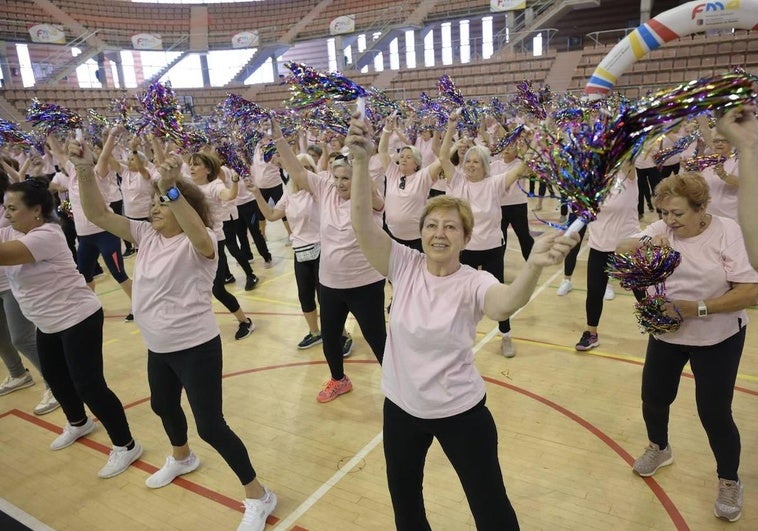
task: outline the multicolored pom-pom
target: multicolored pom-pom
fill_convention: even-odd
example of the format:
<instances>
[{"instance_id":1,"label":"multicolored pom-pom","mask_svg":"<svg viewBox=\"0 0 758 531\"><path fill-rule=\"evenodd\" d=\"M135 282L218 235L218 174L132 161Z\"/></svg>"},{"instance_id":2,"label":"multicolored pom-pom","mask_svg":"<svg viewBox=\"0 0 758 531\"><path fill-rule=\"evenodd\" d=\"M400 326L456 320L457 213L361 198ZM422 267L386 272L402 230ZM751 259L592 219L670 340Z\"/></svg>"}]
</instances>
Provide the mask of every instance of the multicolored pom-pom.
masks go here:
<instances>
[{"instance_id":1,"label":"multicolored pom-pom","mask_svg":"<svg viewBox=\"0 0 758 531\"><path fill-rule=\"evenodd\" d=\"M617 253L613 255L608 264L607 272L613 278L619 280L621 287L628 290L641 289L663 283L681 262L681 253L668 246L662 246L643 244L630 253Z\"/></svg>"},{"instance_id":2,"label":"multicolored pom-pom","mask_svg":"<svg viewBox=\"0 0 758 531\"><path fill-rule=\"evenodd\" d=\"M728 158L723 155L712 153L714 154L703 155L682 161L682 168L686 171L697 172L701 172L705 169L719 164L723 164Z\"/></svg>"},{"instance_id":3,"label":"multicolored pom-pom","mask_svg":"<svg viewBox=\"0 0 758 531\"><path fill-rule=\"evenodd\" d=\"M83 121L80 115L65 107L49 103L42 103L35 97L27 111L26 120L32 123L34 127L41 129L46 134L61 131L72 131L82 127Z\"/></svg>"},{"instance_id":4,"label":"multicolored pom-pom","mask_svg":"<svg viewBox=\"0 0 758 531\"><path fill-rule=\"evenodd\" d=\"M662 294L655 294L657 295L647 296L641 301L635 304L635 315L642 330L647 333L654 334L663 334L676 331L681 325L682 321L682 317L671 317L664 312L664 304L671 302Z\"/></svg>"}]
</instances>

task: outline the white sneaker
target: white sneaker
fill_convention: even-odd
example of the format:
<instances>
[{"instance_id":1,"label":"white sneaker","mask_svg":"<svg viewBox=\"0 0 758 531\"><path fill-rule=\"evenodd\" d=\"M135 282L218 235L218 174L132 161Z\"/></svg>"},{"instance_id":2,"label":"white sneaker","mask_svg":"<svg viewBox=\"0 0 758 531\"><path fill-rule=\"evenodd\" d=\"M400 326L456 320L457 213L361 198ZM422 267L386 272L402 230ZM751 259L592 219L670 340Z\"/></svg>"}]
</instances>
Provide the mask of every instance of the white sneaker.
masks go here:
<instances>
[{"instance_id":1,"label":"white sneaker","mask_svg":"<svg viewBox=\"0 0 758 531\"><path fill-rule=\"evenodd\" d=\"M61 450L73 444L77 440L93 431L97 425L88 417L85 424L81 426L73 426L68 423L64 426L63 431L50 445L50 450Z\"/></svg>"},{"instance_id":2,"label":"white sneaker","mask_svg":"<svg viewBox=\"0 0 758 531\"><path fill-rule=\"evenodd\" d=\"M109 455L107 463L102 467L98 473L98 477L103 478L111 478L123 472L135 461L140 457L143 451L143 447L136 441L134 447L128 451L126 447L114 446Z\"/></svg>"},{"instance_id":3,"label":"white sneaker","mask_svg":"<svg viewBox=\"0 0 758 531\"><path fill-rule=\"evenodd\" d=\"M264 487L266 494L262 499L247 499L243 500L245 511L243 518L236 531L263 531L265 527L267 517L272 513L276 506L277 502L277 496L271 491Z\"/></svg>"},{"instance_id":4,"label":"white sneaker","mask_svg":"<svg viewBox=\"0 0 758 531\"><path fill-rule=\"evenodd\" d=\"M44 415L53 411L60 407L60 405L56 398L53 395L51 389L47 388L44 392L38 405L32 410L35 415Z\"/></svg>"},{"instance_id":5,"label":"white sneaker","mask_svg":"<svg viewBox=\"0 0 758 531\"><path fill-rule=\"evenodd\" d=\"M513 344L511 336L502 336L501 348L501 352L503 356L507 358L511 358L515 357L516 353L515 348Z\"/></svg>"},{"instance_id":6,"label":"white sneaker","mask_svg":"<svg viewBox=\"0 0 758 531\"><path fill-rule=\"evenodd\" d=\"M615 299L615 293L611 285L607 284L604 295L604 299L607 300L611 300Z\"/></svg>"},{"instance_id":7,"label":"white sneaker","mask_svg":"<svg viewBox=\"0 0 758 531\"><path fill-rule=\"evenodd\" d=\"M565 279L561 282L561 283L557 291L557 295L560 296L564 296L570 292L571 290L572 292L573 286L571 280Z\"/></svg>"},{"instance_id":8,"label":"white sneaker","mask_svg":"<svg viewBox=\"0 0 758 531\"><path fill-rule=\"evenodd\" d=\"M32 377L27 368L23 375L15 378L9 375L0 385L0 396L6 395L15 391L35 385Z\"/></svg>"},{"instance_id":9,"label":"white sneaker","mask_svg":"<svg viewBox=\"0 0 758 531\"><path fill-rule=\"evenodd\" d=\"M200 464L200 460L193 452L188 457L182 460L177 460L170 455L166 460L166 462L162 468L150 476L145 482L146 486L154 489L163 487L171 483L178 476L190 473L198 468Z\"/></svg>"}]
</instances>

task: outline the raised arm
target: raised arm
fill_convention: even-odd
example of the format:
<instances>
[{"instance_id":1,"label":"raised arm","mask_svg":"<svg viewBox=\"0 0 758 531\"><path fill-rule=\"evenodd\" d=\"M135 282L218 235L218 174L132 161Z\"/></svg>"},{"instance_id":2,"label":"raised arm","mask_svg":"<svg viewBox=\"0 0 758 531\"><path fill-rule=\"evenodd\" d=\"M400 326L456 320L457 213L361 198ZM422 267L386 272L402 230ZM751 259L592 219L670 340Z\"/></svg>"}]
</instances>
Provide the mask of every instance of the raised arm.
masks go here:
<instances>
[{"instance_id":1,"label":"raised arm","mask_svg":"<svg viewBox=\"0 0 758 531\"><path fill-rule=\"evenodd\" d=\"M354 115L346 139L346 143L353 157L353 168L351 188L351 213L352 225L358 242L362 251L371 265L382 275L387 276L389 269L389 260L391 248L391 241L388 235L375 222L373 213L374 207L371 202L375 200L376 193L368 169L369 158L372 150L369 128L365 121Z\"/></svg>"},{"instance_id":2,"label":"raised arm","mask_svg":"<svg viewBox=\"0 0 758 531\"><path fill-rule=\"evenodd\" d=\"M255 184L250 181L244 181L247 188L256 199L257 205L261 212L268 221L276 221L285 217L285 212L271 207L261 193L259 188Z\"/></svg>"},{"instance_id":3,"label":"raised arm","mask_svg":"<svg viewBox=\"0 0 758 531\"><path fill-rule=\"evenodd\" d=\"M278 123L272 119L271 122L273 137L282 165L285 170L300 188L310 191L305 169L297 158L296 154L292 151L291 147L284 136Z\"/></svg>"},{"instance_id":4,"label":"raised arm","mask_svg":"<svg viewBox=\"0 0 758 531\"><path fill-rule=\"evenodd\" d=\"M112 157L113 149L115 145L122 126L116 126L109 129L103 148L95 166L95 174L99 177L105 177L109 172L110 161Z\"/></svg>"},{"instance_id":5,"label":"raised arm","mask_svg":"<svg viewBox=\"0 0 758 531\"><path fill-rule=\"evenodd\" d=\"M446 131L441 144L437 160L429 166L429 171L433 176L438 174L441 167L446 177L451 178L455 170L455 168L450 159L450 153L453 142L453 137L456 130L458 118L458 114L454 112L449 117Z\"/></svg>"},{"instance_id":6,"label":"raised arm","mask_svg":"<svg viewBox=\"0 0 758 531\"><path fill-rule=\"evenodd\" d=\"M751 106L729 110L719 121L717 125L718 129L737 149L739 156L739 174L740 184L738 196L738 217L749 258L753 268L758 269L758 120L755 114L757 108Z\"/></svg>"},{"instance_id":7,"label":"raised arm","mask_svg":"<svg viewBox=\"0 0 758 531\"><path fill-rule=\"evenodd\" d=\"M6 162L5 157L0 157L0 165L9 178L10 182L20 182L25 174L21 170L17 170ZM27 165L27 161L25 161L24 165ZM24 167L22 165L22 170Z\"/></svg>"},{"instance_id":8,"label":"raised arm","mask_svg":"<svg viewBox=\"0 0 758 531\"><path fill-rule=\"evenodd\" d=\"M122 239L133 242L130 227L129 220L123 216L114 213L107 208L96 180L92 154L85 144L81 144L75 140L71 140L68 147L68 157L75 166L79 185L80 197L83 211L88 220L106 231L111 233Z\"/></svg>"},{"instance_id":9,"label":"raised arm","mask_svg":"<svg viewBox=\"0 0 758 531\"><path fill-rule=\"evenodd\" d=\"M385 172L391 161L391 157L389 153L389 139L395 127L395 116L393 113L386 121L381 133L377 151L379 155L382 168Z\"/></svg>"},{"instance_id":10,"label":"raised arm","mask_svg":"<svg viewBox=\"0 0 758 531\"><path fill-rule=\"evenodd\" d=\"M526 264L509 286L502 284L495 284L487 290L485 297L484 312L490 318L497 321L501 321L507 319L528 302L535 288L543 267L562 263L568 253L578 242L578 233L571 236L562 236L555 231L545 234L536 240Z\"/></svg>"}]
</instances>

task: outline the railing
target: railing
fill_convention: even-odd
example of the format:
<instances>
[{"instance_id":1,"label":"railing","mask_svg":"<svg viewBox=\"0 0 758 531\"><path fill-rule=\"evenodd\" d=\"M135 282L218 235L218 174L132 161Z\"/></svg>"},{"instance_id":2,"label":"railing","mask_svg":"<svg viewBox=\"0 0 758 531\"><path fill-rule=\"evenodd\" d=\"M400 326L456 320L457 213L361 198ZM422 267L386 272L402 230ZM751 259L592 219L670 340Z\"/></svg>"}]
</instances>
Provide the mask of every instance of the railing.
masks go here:
<instances>
[{"instance_id":1,"label":"railing","mask_svg":"<svg viewBox=\"0 0 758 531\"><path fill-rule=\"evenodd\" d=\"M595 46L606 45L608 40L615 40L617 42L626 37L629 33L633 32L636 28L621 28L617 29L613 29L591 32L585 35L593 41ZM604 40L607 36L607 40Z\"/></svg>"},{"instance_id":2,"label":"railing","mask_svg":"<svg viewBox=\"0 0 758 531\"><path fill-rule=\"evenodd\" d=\"M555 28L542 28L534 30L517 32L509 32L500 36L496 41L496 52L509 45L510 41L517 41L515 52L516 51L524 53L531 51L532 43L533 38L540 34L544 35L542 45L543 53L550 51L550 46L554 36L559 30Z\"/></svg>"}]
</instances>

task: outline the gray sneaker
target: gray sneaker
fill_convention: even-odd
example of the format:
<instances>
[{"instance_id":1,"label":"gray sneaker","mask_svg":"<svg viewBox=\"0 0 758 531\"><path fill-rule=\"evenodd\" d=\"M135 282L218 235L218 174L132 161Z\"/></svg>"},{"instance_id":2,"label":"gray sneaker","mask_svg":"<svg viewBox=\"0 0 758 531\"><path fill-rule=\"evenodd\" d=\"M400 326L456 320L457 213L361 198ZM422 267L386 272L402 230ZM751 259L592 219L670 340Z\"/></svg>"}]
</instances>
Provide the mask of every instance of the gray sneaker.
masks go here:
<instances>
[{"instance_id":1,"label":"gray sneaker","mask_svg":"<svg viewBox=\"0 0 758 531\"><path fill-rule=\"evenodd\" d=\"M672 464L673 460L672 452L670 443L665 449L661 450L657 444L650 443L643 455L634 462L633 469L637 474L643 477L648 477L653 475L660 468Z\"/></svg>"},{"instance_id":2,"label":"gray sneaker","mask_svg":"<svg viewBox=\"0 0 758 531\"><path fill-rule=\"evenodd\" d=\"M6 395L15 391L35 385L33 379L27 368L21 376L14 378L9 375L0 385L0 396Z\"/></svg>"},{"instance_id":3,"label":"gray sneaker","mask_svg":"<svg viewBox=\"0 0 758 531\"><path fill-rule=\"evenodd\" d=\"M734 522L740 519L743 503L743 494L744 488L741 482L723 479L719 478L719 485L718 496L714 505L714 515L719 518Z\"/></svg>"}]
</instances>

